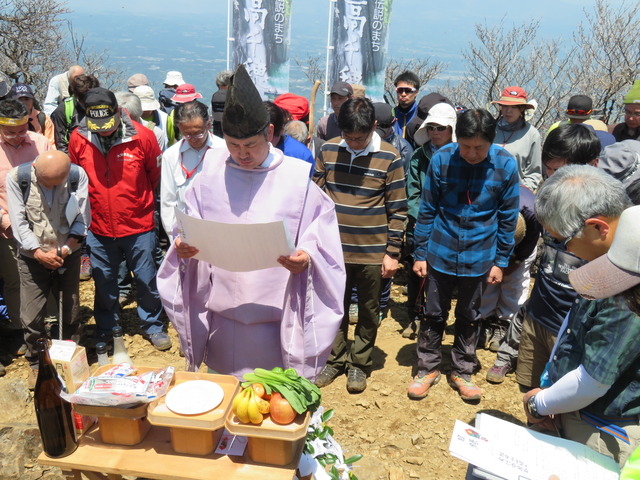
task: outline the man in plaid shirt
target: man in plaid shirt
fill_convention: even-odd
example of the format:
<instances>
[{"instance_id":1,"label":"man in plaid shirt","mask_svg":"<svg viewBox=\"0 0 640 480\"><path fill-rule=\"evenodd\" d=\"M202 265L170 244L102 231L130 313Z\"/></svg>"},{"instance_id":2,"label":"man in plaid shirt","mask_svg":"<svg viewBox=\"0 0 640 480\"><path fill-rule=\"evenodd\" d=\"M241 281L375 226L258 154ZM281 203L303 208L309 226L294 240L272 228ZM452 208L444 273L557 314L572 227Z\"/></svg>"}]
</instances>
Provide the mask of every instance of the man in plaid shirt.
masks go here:
<instances>
[{"instance_id":1,"label":"man in plaid shirt","mask_svg":"<svg viewBox=\"0 0 640 480\"><path fill-rule=\"evenodd\" d=\"M425 317L420 326L417 345L417 373L408 389L408 397L415 399L426 398L430 387L440 380L441 344L451 304L452 294L457 287L455 338L451 354L452 370L448 379L451 386L458 391L464 400L480 400L482 392L470 379L477 364L476 353L480 300L486 284L500 283L514 246L514 236L519 206L519 186L516 160L505 150L493 143L496 122L487 110L468 110L459 117L456 127L457 142L443 147L433 156L423 187L420 208L414 234L416 243L414 273L427 279Z\"/></svg>"}]
</instances>

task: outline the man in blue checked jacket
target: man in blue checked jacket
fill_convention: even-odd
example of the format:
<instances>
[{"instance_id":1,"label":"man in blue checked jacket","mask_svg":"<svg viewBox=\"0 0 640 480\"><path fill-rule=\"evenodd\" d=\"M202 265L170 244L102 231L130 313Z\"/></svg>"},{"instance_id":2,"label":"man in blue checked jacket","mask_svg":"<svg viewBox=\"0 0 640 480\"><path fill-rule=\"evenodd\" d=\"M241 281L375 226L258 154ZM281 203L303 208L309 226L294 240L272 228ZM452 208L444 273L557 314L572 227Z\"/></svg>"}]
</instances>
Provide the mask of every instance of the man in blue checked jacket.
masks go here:
<instances>
[{"instance_id":1,"label":"man in blue checked jacket","mask_svg":"<svg viewBox=\"0 0 640 480\"><path fill-rule=\"evenodd\" d=\"M417 373L408 389L408 397L415 399L426 398L430 387L440 380L441 344L451 304L453 291L457 288L455 335L451 356L452 370L448 378L450 385L466 400L480 400L482 392L470 379L477 364L476 353L480 300L486 284L500 283L514 246L514 236L519 207L519 185L516 161L505 149L493 144L496 122L486 109L467 110L459 117L456 127L457 142L441 148L433 157L423 187L420 208L415 230L415 261L413 269L416 274L426 278L426 306L425 317L420 326L417 344Z\"/></svg>"}]
</instances>

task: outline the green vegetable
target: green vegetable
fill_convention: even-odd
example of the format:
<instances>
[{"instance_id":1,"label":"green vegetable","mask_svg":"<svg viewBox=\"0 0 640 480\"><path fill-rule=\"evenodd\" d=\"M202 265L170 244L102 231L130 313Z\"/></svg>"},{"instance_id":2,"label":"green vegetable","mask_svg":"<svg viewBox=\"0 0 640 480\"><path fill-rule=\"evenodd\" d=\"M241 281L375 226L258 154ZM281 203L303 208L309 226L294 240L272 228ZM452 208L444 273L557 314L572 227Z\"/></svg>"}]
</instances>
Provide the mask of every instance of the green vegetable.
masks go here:
<instances>
[{"instance_id":1,"label":"green vegetable","mask_svg":"<svg viewBox=\"0 0 640 480\"><path fill-rule=\"evenodd\" d=\"M253 373L247 373L243 375L244 381L241 386L245 387L253 383L259 383L263 385L268 394L272 391L278 392L290 403L292 407L297 413L301 414L309 410L314 410L320 405L321 399L321 393L318 387L307 379L298 375L295 369L291 368L284 370L280 367L276 367L270 371L262 368L256 368Z\"/></svg>"}]
</instances>

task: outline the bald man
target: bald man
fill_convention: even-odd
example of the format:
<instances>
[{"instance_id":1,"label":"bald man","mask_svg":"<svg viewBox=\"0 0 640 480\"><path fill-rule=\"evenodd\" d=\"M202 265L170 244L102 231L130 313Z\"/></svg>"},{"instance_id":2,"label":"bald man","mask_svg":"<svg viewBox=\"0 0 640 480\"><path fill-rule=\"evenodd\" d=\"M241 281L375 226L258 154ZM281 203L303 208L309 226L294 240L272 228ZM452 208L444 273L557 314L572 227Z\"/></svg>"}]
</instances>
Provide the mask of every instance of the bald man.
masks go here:
<instances>
[{"instance_id":1,"label":"bald man","mask_svg":"<svg viewBox=\"0 0 640 480\"><path fill-rule=\"evenodd\" d=\"M50 80L45 98L43 110L47 115L51 115L60 103L66 98L70 97L69 86L73 79L78 76L85 73L84 68L78 65L72 65L68 71L55 76Z\"/></svg>"},{"instance_id":2,"label":"bald man","mask_svg":"<svg viewBox=\"0 0 640 480\"><path fill-rule=\"evenodd\" d=\"M81 167L72 165L67 154L55 150L42 153L33 161L14 168L7 174L6 183L9 212L14 236L19 247L18 263L20 279L20 315L25 333L25 342L28 348L26 356L32 368L29 383L31 389L35 384L38 357L35 345L36 340L45 335L44 321L47 298L51 292L57 298L62 294L63 306L63 338L79 341L79 292L80 244L87 234L90 218L87 175ZM57 338L57 331L51 334Z\"/></svg>"}]
</instances>

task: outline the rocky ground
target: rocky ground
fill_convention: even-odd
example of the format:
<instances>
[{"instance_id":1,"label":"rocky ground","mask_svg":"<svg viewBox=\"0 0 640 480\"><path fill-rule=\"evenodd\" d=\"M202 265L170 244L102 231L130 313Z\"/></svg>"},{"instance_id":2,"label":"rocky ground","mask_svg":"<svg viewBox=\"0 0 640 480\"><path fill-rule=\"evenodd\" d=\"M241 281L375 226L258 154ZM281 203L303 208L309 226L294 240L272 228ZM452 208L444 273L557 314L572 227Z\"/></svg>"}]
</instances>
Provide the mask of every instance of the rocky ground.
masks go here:
<instances>
[{"instance_id":1,"label":"rocky ground","mask_svg":"<svg viewBox=\"0 0 640 480\"><path fill-rule=\"evenodd\" d=\"M358 395L351 395L346 390L346 376L341 377L323 390L323 405L336 411L330 423L347 456L359 453L364 456L354 467L359 480L442 479L464 479L467 464L451 456L448 450L452 428L456 419L471 423L478 412L485 412L521 424L524 420L519 389L512 375L501 385L489 385L484 379L487 370L493 363L496 355L488 351L478 351L483 368L475 378L483 391L483 399L477 404L464 403L443 378L426 399L416 402L407 398L406 389L412 377L412 367L415 363L415 339L402 339L401 332L407 321L402 287L394 284L390 309L379 330L374 357L374 367L366 391ZM28 480L42 478L51 480L61 478L60 471L43 469L34 461L40 451L39 438L34 414L32 393L27 390L28 363L19 357L7 369L7 375L0 379L0 404L3 410L0 425L0 478ZM175 346L168 352L157 352L135 329L135 303L124 308L123 319L127 345L132 358L139 365L184 367L183 359L178 354L176 332L168 329ZM92 326L92 282L84 282L81 287L83 314L89 331ZM444 349L446 359L453 339L451 332L447 332ZM449 366L445 359L443 371L448 371ZM90 364L96 357L90 356Z\"/></svg>"}]
</instances>

